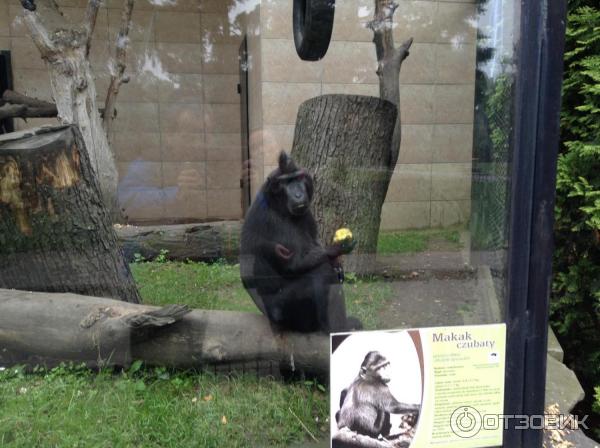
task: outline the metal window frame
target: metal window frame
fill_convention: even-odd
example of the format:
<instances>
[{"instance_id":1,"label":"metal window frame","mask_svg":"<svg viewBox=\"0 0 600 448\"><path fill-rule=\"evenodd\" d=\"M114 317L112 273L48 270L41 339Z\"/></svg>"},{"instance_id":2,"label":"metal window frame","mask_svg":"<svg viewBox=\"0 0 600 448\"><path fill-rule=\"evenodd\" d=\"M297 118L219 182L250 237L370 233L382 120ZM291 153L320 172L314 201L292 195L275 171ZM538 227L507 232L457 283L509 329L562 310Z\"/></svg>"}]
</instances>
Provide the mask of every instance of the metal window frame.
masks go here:
<instances>
[{"instance_id":1,"label":"metal window frame","mask_svg":"<svg viewBox=\"0 0 600 448\"><path fill-rule=\"evenodd\" d=\"M508 296L505 316L508 328L505 415L538 415L544 413L549 301L552 269L554 204L558 152L564 46L566 23L567 0L521 0L514 120L514 146L509 224L508 281ZM543 435L542 430L516 430L514 420L504 432L504 447L517 448L542 447Z\"/></svg>"}]
</instances>

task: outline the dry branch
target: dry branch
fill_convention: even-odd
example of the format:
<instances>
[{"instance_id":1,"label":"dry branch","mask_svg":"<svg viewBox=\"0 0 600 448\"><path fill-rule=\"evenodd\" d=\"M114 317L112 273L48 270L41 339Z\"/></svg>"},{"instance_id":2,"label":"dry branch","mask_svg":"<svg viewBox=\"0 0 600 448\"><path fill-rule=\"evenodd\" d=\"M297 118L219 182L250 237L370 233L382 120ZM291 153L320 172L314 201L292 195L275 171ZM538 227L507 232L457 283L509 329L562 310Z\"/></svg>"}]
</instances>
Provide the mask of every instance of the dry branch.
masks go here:
<instances>
[{"instance_id":1,"label":"dry branch","mask_svg":"<svg viewBox=\"0 0 600 448\"><path fill-rule=\"evenodd\" d=\"M131 26L131 17L134 4L134 0L124 0L121 18L121 26L117 38L115 60L111 68L111 79L105 102L103 125L110 140L111 136L112 123L116 115L116 99L121 85L129 81L125 75L127 51L129 40L129 34Z\"/></svg>"},{"instance_id":2,"label":"dry branch","mask_svg":"<svg viewBox=\"0 0 600 448\"><path fill-rule=\"evenodd\" d=\"M187 308L174 305L164 308L126 303L109 299L67 294L36 293L0 289L0 365L4 366L17 363L53 365L62 361L82 362L91 367L111 365L127 366L134 360L143 360L146 364L183 368L199 368L214 365L268 361L311 372L323 373L328 370L329 338L324 334L273 333L268 320L261 315L248 313L195 310L188 312Z\"/></svg>"},{"instance_id":3,"label":"dry branch","mask_svg":"<svg viewBox=\"0 0 600 448\"><path fill-rule=\"evenodd\" d=\"M395 48L393 33L393 16L399 5L394 0L375 0L375 8L374 19L367 25L374 33L373 41L375 45L378 64L377 74L379 78L380 92L380 98L390 101L397 106L398 111L389 160L389 169L393 171L398 159L401 140L401 124L399 80L402 63L408 56L413 39L409 38L399 47Z\"/></svg>"},{"instance_id":4,"label":"dry branch","mask_svg":"<svg viewBox=\"0 0 600 448\"><path fill-rule=\"evenodd\" d=\"M55 117L57 116L57 109L55 104L27 96L7 89L2 96L2 101L0 101L0 119L11 118L20 118Z\"/></svg>"}]
</instances>

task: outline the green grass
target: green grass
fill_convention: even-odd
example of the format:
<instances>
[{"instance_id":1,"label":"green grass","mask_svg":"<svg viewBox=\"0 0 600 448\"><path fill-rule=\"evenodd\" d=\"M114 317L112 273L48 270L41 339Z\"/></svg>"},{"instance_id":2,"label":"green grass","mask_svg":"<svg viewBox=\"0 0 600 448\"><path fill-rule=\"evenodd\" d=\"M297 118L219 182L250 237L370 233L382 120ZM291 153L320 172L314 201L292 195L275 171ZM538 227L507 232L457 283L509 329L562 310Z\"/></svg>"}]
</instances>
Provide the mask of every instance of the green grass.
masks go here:
<instances>
[{"instance_id":1,"label":"green grass","mask_svg":"<svg viewBox=\"0 0 600 448\"><path fill-rule=\"evenodd\" d=\"M60 367L53 370L27 374L13 368L0 372L0 446L5 447L258 447L264 446L283 447L309 436L304 424L313 435L323 438L328 430L327 418L328 408L326 394L312 383L284 384L273 380L249 376L227 377L206 374L174 373L161 369L115 374L104 372L96 374L83 369Z\"/></svg>"},{"instance_id":2,"label":"green grass","mask_svg":"<svg viewBox=\"0 0 600 448\"><path fill-rule=\"evenodd\" d=\"M434 229L404 231L380 232L377 249L379 254L388 255L402 253L414 253L426 251L434 241L440 241L445 242L449 249L459 250L461 248L460 239L460 230L456 228L450 228L446 229Z\"/></svg>"}]
</instances>

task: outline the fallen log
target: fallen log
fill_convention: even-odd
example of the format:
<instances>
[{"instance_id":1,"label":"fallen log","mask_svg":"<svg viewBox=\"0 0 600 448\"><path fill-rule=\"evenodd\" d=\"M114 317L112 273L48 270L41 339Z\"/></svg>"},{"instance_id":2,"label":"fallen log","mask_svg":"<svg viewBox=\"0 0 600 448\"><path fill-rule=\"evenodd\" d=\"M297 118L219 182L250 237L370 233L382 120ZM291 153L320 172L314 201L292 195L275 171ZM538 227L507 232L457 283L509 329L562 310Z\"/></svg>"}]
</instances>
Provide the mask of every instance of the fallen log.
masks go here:
<instances>
[{"instance_id":1,"label":"fallen log","mask_svg":"<svg viewBox=\"0 0 600 448\"><path fill-rule=\"evenodd\" d=\"M320 374L327 373L329 364L329 338L323 334L274 333L267 319L258 314L219 311L189 310L186 306L170 305L164 308L127 303L110 299L58 293L39 293L0 289L0 367L18 364L53 366L61 362L85 363L89 367L121 366L126 367L136 360L141 360L149 365L183 368L203 368L216 365L239 364L251 364L261 361L269 361L285 368Z\"/></svg>"},{"instance_id":2,"label":"fallen log","mask_svg":"<svg viewBox=\"0 0 600 448\"><path fill-rule=\"evenodd\" d=\"M239 253L239 237L241 229L241 221L220 221L211 223L153 226L129 226L115 225L115 230L126 260L130 262L140 257L146 260L153 260L163 252L166 258L173 261L214 261L220 259L231 261L236 261Z\"/></svg>"}]
</instances>

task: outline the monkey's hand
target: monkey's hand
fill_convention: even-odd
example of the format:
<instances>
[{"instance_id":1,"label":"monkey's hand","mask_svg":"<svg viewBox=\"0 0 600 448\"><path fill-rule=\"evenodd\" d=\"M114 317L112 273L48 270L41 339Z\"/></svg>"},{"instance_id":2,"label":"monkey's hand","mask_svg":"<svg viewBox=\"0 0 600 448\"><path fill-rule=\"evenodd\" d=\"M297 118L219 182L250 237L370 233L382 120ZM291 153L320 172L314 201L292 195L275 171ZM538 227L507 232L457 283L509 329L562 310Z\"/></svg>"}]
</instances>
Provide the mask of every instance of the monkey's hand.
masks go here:
<instances>
[{"instance_id":1,"label":"monkey's hand","mask_svg":"<svg viewBox=\"0 0 600 448\"><path fill-rule=\"evenodd\" d=\"M339 251L339 255L345 255L351 253L356 246L357 245L357 241L353 239L343 239L343 240L336 242L331 246L334 247Z\"/></svg>"},{"instance_id":2,"label":"monkey's hand","mask_svg":"<svg viewBox=\"0 0 600 448\"><path fill-rule=\"evenodd\" d=\"M276 244L275 247L275 252L279 258L280 258L287 261L291 259L293 255L293 252L284 246L280 244Z\"/></svg>"}]
</instances>

